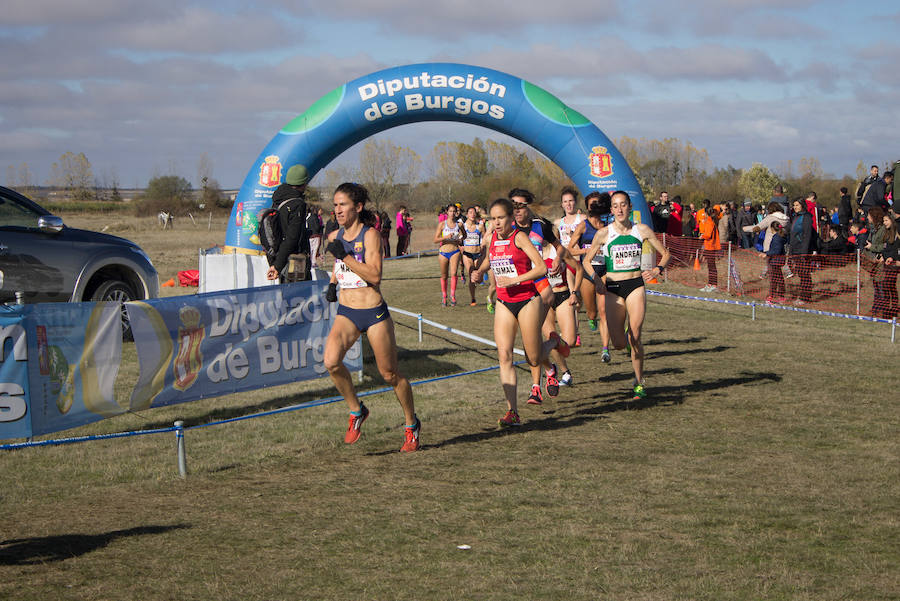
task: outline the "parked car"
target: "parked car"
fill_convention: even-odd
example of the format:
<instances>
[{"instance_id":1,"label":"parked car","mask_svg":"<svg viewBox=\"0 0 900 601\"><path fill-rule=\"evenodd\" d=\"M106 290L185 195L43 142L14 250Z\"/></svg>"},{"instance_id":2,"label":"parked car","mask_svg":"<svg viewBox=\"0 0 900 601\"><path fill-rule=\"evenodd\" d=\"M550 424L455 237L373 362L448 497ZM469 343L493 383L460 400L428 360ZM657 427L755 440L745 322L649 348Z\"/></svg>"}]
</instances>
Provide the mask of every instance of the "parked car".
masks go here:
<instances>
[{"instance_id":1,"label":"parked car","mask_svg":"<svg viewBox=\"0 0 900 601\"><path fill-rule=\"evenodd\" d=\"M51 214L36 203L13 190L0 186L0 302L16 301L16 292L23 292L25 303L48 302L112 301L124 302L158 297L159 292L158 275L149 257L137 244L122 238L102 233L66 227L61 218ZM130 339L130 328L123 314L123 332Z\"/></svg>"}]
</instances>

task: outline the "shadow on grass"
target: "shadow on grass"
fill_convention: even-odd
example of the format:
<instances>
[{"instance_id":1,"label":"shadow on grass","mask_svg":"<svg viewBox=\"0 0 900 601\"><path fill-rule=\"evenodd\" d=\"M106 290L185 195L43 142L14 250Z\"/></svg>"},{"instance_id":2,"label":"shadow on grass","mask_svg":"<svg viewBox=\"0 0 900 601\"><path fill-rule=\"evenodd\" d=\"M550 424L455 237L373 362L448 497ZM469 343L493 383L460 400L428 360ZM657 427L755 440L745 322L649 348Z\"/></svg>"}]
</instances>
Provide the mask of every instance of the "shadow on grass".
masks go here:
<instances>
[{"instance_id":1,"label":"shadow on grass","mask_svg":"<svg viewBox=\"0 0 900 601\"><path fill-rule=\"evenodd\" d=\"M692 348L684 350L660 350L654 351L645 346L645 360L655 359L674 356L699 354L704 353L717 353L735 348L736 347L721 345L708 348Z\"/></svg>"},{"instance_id":2,"label":"shadow on grass","mask_svg":"<svg viewBox=\"0 0 900 601\"><path fill-rule=\"evenodd\" d=\"M71 534L0 541L0 565L30 565L61 561L79 556L105 547L118 538L159 534L192 527L185 524L166 526L143 526L97 534Z\"/></svg>"},{"instance_id":3,"label":"shadow on grass","mask_svg":"<svg viewBox=\"0 0 900 601\"><path fill-rule=\"evenodd\" d=\"M720 391L724 388L767 382L781 382L781 376L771 372L743 372L735 377L693 381L682 385L653 387L648 390L648 396L637 401L626 397L631 393L620 388L586 398L563 402L555 409L545 410L541 417L529 418L518 427L502 429L498 427L456 436L440 442L422 445L422 451L456 444L475 443L520 432L541 431L550 431L579 426L603 418L607 414L623 411L644 410L658 406L669 407L683 404L688 396ZM680 374L684 371L676 367L647 372L647 376ZM623 380L631 380L632 374L612 374L605 378L601 378L602 383ZM369 452L369 456L389 455L400 451Z\"/></svg>"},{"instance_id":4,"label":"shadow on grass","mask_svg":"<svg viewBox=\"0 0 900 601\"><path fill-rule=\"evenodd\" d=\"M743 372L735 376L727 378L697 379L678 385L648 387L648 396L643 399L622 401L623 392L619 390L608 393L595 394L591 399L598 402L617 401L613 403L601 406L594 405L579 410L578 413L591 414L603 414L621 410L638 410L650 408L658 405L669 406L684 404L686 397L701 395L705 393L718 393L730 387L782 382L782 376L772 372ZM682 373L681 369L674 368L647 372L647 376ZM623 376L606 378L602 381L621 380L628 380L631 385L631 373Z\"/></svg>"}]
</instances>

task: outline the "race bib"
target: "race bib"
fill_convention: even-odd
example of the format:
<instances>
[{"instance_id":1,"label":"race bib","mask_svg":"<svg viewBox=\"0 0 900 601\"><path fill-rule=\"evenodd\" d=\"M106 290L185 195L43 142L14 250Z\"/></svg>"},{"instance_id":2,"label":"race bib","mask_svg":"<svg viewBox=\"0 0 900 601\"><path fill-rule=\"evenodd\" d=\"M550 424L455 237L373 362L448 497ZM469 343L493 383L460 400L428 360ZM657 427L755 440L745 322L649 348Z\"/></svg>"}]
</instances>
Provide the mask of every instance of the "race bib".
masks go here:
<instances>
[{"instance_id":1,"label":"race bib","mask_svg":"<svg viewBox=\"0 0 900 601\"><path fill-rule=\"evenodd\" d=\"M639 271L641 268L641 244L624 244L613 247L611 255L613 268L614 271Z\"/></svg>"},{"instance_id":2,"label":"race bib","mask_svg":"<svg viewBox=\"0 0 900 601\"><path fill-rule=\"evenodd\" d=\"M340 259L335 259L334 269L335 278L340 289L361 288L368 286L367 282L354 272Z\"/></svg>"},{"instance_id":3,"label":"race bib","mask_svg":"<svg viewBox=\"0 0 900 601\"><path fill-rule=\"evenodd\" d=\"M551 287L559 287L563 285L563 274L555 275L550 275L548 272L548 281Z\"/></svg>"},{"instance_id":4,"label":"race bib","mask_svg":"<svg viewBox=\"0 0 900 601\"><path fill-rule=\"evenodd\" d=\"M511 259L506 257L499 258L494 258L490 260L490 265L495 277L517 277L518 275L516 268Z\"/></svg>"}]
</instances>

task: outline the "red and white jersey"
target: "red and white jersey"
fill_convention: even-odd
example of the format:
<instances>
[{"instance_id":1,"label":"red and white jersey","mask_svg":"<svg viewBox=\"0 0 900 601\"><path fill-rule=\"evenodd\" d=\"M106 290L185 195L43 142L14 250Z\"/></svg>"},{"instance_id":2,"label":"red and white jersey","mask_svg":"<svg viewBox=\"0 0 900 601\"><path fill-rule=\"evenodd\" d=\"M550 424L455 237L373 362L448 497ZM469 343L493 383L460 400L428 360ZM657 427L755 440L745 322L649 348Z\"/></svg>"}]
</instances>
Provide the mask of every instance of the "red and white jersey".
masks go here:
<instances>
[{"instance_id":1,"label":"red and white jersey","mask_svg":"<svg viewBox=\"0 0 900 601\"><path fill-rule=\"evenodd\" d=\"M496 231L492 232L489 248L489 255L490 265L495 277L516 277L532 270L532 262L528 255L514 243L516 234L518 230L514 229L509 238L504 239L499 237ZM497 295L499 299L508 302L518 302L528 300L537 294L537 290L533 281L527 281L507 288L497 286Z\"/></svg>"}]
</instances>

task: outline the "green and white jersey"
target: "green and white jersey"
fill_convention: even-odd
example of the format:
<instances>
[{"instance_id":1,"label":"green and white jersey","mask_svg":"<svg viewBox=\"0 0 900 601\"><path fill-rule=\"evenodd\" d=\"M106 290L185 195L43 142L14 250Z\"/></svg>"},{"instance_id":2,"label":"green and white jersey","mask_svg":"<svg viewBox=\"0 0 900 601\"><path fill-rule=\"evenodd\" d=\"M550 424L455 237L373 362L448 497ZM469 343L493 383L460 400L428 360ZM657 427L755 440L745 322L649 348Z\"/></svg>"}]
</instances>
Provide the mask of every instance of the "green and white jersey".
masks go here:
<instances>
[{"instance_id":1,"label":"green and white jersey","mask_svg":"<svg viewBox=\"0 0 900 601\"><path fill-rule=\"evenodd\" d=\"M607 240L603 247L607 271L608 273L641 271L641 256L643 239L636 223L629 232L623 234L616 231L615 226L611 224L607 229Z\"/></svg>"}]
</instances>

